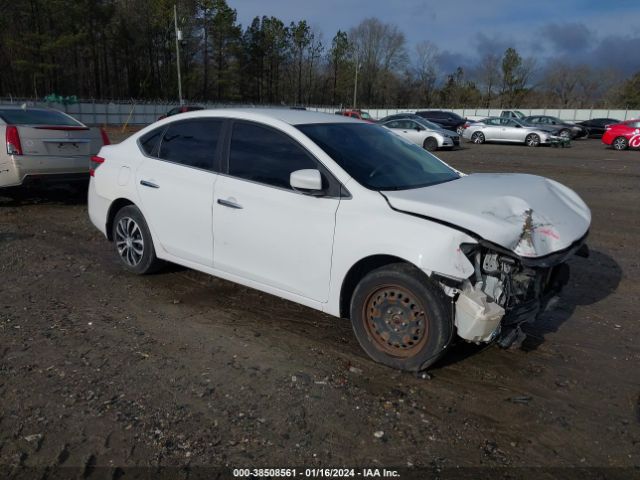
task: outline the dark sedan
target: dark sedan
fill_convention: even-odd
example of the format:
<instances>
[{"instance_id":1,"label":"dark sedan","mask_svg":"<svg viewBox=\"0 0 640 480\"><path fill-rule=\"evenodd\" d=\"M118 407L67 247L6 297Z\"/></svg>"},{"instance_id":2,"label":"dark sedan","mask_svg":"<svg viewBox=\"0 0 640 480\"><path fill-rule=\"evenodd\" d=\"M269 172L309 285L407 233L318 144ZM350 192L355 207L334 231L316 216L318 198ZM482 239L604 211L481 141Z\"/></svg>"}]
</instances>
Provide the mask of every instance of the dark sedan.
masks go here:
<instances>
[{"instance_id":1,"label":"dark sedan","mask_svg":"<svg viewBox=\"0 0 640 480\"><path fill-rule=\"evenodd\" d=\"M587 129L579 125L564 121L556 117L544 115L538 115L526 117L521 120L528 125L529 125L541 128L546 128L554 130L559 136L572 139L586 137L588 133Z\"/></svg>"},{"instance_id":2,"label":"dark sedan","mask_svg":"<svg viewBox=\"0 0 640 480\"><path fill-rule=\"evenodd\" d=\"M427 111L420 111L416 112L416 115L420 116L438 125L447 130L455 131L460 135L462 132L466 123L466 119L455 113L454 112L437 110L429 110Z\"/></svg>"},{"instance_id":3,"label":"dark sedan","mask_svg":"<svg viewBox=\"0 0 640 480\"><path fill-rule=\"evenodd\" d=\"M620 120L609 118L596 118L576 123L583 127L587 130L589 137L600 138L605 133L607 125L614 125L620 123Z\"/></svg>"}]
</instances>

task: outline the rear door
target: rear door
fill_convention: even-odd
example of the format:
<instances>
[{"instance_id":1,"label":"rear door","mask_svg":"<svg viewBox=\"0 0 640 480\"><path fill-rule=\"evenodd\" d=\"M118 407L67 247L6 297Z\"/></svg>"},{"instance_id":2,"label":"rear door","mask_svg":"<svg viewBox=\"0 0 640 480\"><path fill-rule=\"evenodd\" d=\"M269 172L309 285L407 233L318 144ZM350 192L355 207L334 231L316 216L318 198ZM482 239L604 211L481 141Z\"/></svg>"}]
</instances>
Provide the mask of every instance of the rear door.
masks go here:
<instances>
[{"instance_id":1,"label":"rear door","mask_svg":"<svg viewBox=\"0 0 640 480\"><path fill-rule=\"evenodd\" d=\"M486 126L482 130L486 140L502 140L502 128L500 124L500 118L491 118L484 122Z\"/></svg>"},{"instance_id":2,"label":"rear door","mask_svg":"<svg viewBox=\"0 0 640 480\"><path fill-rule=\"evenodd\" d=\"M325 183L335 182L317 161L296 141L283 132L260 124L243 121L233 121L229 148L227 174L216 183L213 209L214 227L214 267L243 279L319 302L327 301L330 278L335 217L340 200L339 196L325 197L310 196L293 190L289 182L291 172L302 169L320 169Z\"/></svg>"},{"instance_id":3,"label":"rear door","mask_svg":"<svg viewBox=\"0 0 640 480\"><path fill-rule=\"evenodd\" d=\"M207 266L213 265L213 250L212 215L213 189L218 177L215 166L220 154L219 150L223 119L198 118L173 122L167 126L153 131L141 138L143 149L149 141L150 147L136 173L136 187L141 198L143 214L164 250L179 258ZM158 147L153 142L156 136L162 136Z\"/></svg>"}]
</instances>

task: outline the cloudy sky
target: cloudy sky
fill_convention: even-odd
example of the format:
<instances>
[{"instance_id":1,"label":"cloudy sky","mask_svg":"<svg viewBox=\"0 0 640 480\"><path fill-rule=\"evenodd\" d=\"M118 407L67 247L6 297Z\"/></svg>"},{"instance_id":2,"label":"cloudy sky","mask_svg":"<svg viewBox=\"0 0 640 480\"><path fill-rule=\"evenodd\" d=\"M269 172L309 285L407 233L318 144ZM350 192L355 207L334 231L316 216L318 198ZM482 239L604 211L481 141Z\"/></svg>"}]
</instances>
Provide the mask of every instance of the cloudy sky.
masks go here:
<instances>
[{"instance_id":1,"label":"cloudy sky","mask_svg":"<svg viewBox=\"0 0 640 480\"><path fill-rule=\"evenodd\" d=\"M276 16L286 23L304 19L323 34L324 43L328 43L338 29L347 30L366 18L373 16L383 21L396 24L405 33L409 52L414 44L427 39L437 44L441 51L441 67L449 72L459 65L472 66L478 58L487 52L502 53L508 46L514 46L523 56L536 55L542 64L546 59L559 57L571 61L615 68L626 74L640 70L640 0L538 0L531 2L524 0L456 0L452 1L402 0L228 0L229 4L238 11L238 21L245 27L256 16Z\"/></svg>"}]
</instances>

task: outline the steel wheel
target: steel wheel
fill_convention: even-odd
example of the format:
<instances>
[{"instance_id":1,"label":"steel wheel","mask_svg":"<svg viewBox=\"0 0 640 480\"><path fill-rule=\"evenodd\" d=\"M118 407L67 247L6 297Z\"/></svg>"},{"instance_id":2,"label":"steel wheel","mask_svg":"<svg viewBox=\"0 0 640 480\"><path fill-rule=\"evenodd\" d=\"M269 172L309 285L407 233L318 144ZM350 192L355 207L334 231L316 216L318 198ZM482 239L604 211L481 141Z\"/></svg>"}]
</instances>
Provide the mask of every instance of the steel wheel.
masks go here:
<instances>
[{"instance_id":1,"label":"steel wheel","mask_svg":"<svg viewBox=\"0 0 640 480\"><path fill-rule=\"evenodd\" d=\"M476 144L481 144L485 142L485 138L482 132L474 132L472 136L471 137L472 142Z\"/></svg>"},{"instance_id":2,"label":"steel wheel","mask_svg":"<svg viewBox=\"0 0 640 480\"><path fill-rule=\"evenodd\" d=\"M615 138L612 144L613 148L616 150L623 150L627 149L628 145L628 140L624 137L619 137Z\"/></svg>"},{"instance_id":3,"label":"steel wheel","mask_svg":"<svg viewBox=\"0 0 640 480\"><path fill-rule=\"evenodd\" d=\"M144 254L144 241L141 229L137 223L131 217L122 217L117 223L115 231L115 242L118 253L124 262L131 267L135 267L140 264Z\"/></svg>"},{"instance_id":4,"label":"steel wheel","mask_svg":"<svg viewBox=\"0 0 640 480\"><path fill-rule=\"evenodd\" d=\"M459 136L461 136L464 130L465 129L461 126L457 127L456 131Z\"/></svg>"},{"instance_id":5,"label":"steel wheel","mask_svg":"<svg viewBox=\"0 0 640 480\"><path fill-rule=\"evenodd\" d=\"M559 136L566 139L571 139L571 133L569 130L565 129L559 132Z\"/></svg>"},{"instance_id":6,"label":"steel wheel","mask_svg":"<svg viewBox=\"0 0 640 480\"><path fill-rule=\"evenodd\" d=\"M531 134L526 137L525 141L527 145L528 146L532 147L536 147L540 145L540 137L536 134Z\"/></svg>"},{"instance_id":7,"label":"steel wheel","mask_svg":"<svg viewBox=\"0 0 640 480\"><path fill-rule=\"evenodd\" d=\"M383 285L371 293L367 298L363 307L363 316L367 333L372 339L376 348L395 357L410 357L422 349L428 338L427 318L423 305L413 293L408 290L397 285Z\"/></svg>"}]
</instances>

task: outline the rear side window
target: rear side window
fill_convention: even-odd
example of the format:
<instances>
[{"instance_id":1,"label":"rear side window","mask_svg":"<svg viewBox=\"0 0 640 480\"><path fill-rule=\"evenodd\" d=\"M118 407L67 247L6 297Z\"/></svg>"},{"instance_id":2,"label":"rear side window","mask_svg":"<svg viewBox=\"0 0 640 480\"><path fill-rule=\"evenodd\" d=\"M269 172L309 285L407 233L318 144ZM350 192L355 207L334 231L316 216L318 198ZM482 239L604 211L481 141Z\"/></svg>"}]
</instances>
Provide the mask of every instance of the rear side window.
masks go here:
<instances>
[{"instance_id":1,"label":"rear side window","mask_svg":"<svg viewBox=\"0 0 640 480\"><path fill-rule=\"evenodd\" d=\"M305 169L317 169L318 167L314 159L296 142L285 134L257 125L249 123L235 123L233 129L229 157L229 175L277 187L290 189L290 174L296 170Z\"/></svg>"},{"instance_id":2,"label":"rear side window","mask_svg":"<svg viewBox=\"0 0 640 480\"><path fill-rule=\"evenodd\" d=\"M169 125L165 131L161 141L159 155L161 159L187 166L209 170L213 170L215 157L222 124L222 120L212 119L196 119L176 122Z\"/></svg>"},{"instance_id":3,"label":"rear side window","mask_svg":"<svg viewBox=\"0 0 640 480\"><path fill-rule=\"evenodd\" d=\"M15 125L46 125L75 126L84 126L74 119L55 110L24 109L0 109L0 118L8 124Z\"/></svg>"},{"instance_id":4,"label":"rear side window","mask_svg":"<svg viewBox=\"0 0 640 480\"><path fill-rule=\"evenodd\" d=\"M139 141L140 146L145 154L149 156L156 157L158 156L158 149L160 142L161 137L164 130L164 126L151 131L142 136Z\"/></svg>"}]
</instances>

